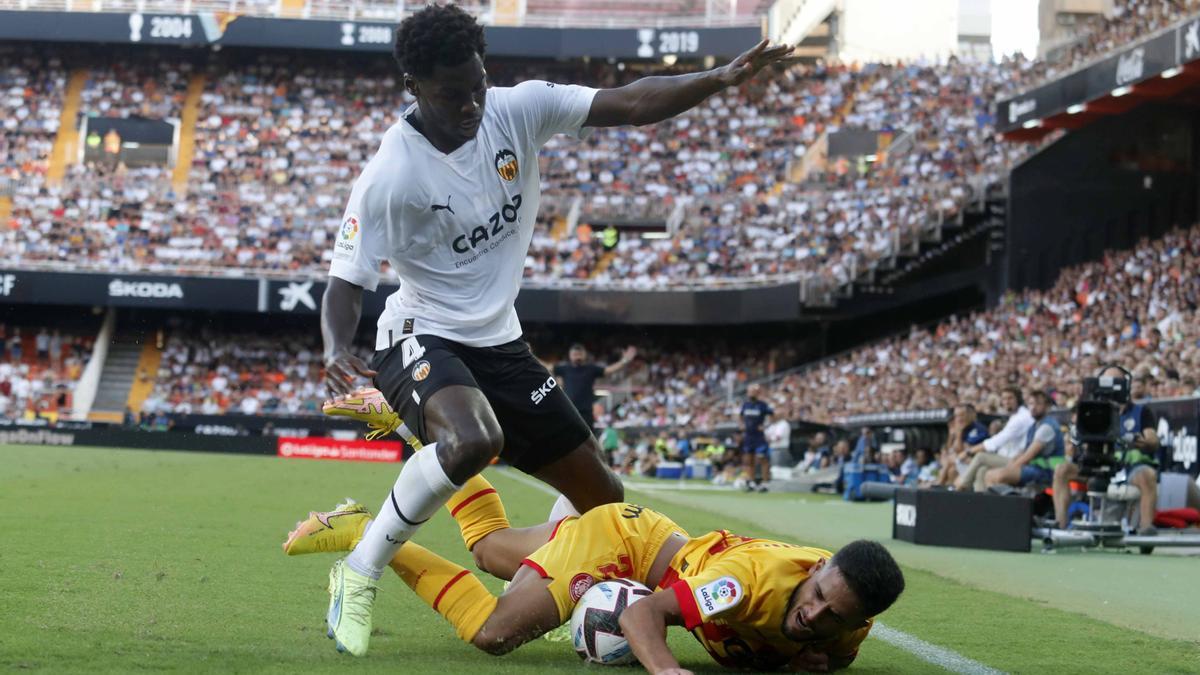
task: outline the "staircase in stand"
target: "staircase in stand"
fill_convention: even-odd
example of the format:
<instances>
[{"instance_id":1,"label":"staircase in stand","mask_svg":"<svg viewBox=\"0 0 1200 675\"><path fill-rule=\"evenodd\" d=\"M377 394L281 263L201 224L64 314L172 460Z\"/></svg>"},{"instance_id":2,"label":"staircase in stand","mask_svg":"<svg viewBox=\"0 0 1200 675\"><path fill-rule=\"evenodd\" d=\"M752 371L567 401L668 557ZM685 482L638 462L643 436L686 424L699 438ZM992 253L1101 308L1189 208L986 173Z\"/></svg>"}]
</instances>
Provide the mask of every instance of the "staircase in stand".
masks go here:
<instances>
[{"instance_id":1,"label":"staircase in stand","mask_svg":"<svg viewBox=\"0 0 1200 675\"><path fill-rule=\"evenodd\" d=\"M81 94L87 79L87 69L78 69L71 72L64 97L59 126L51 153L46 181L49 185L54 186L61 184L68 166L75 163L78 155L79 133L78 116L81 105Z\"/></svg>"},{"instance_id":2,"label":"staircase in stand","mask_svg":"<svg viewBox=\"0 0 1200 675\"><path fill-rule=\"evenodd\" d=\"M119 422L130 397L131 390L136 379L139 363L142 359L143 345L135 338L128 336L117 336L110 347L104 364L90 418L96 421L108 421Z\"/></svg>"},{"instance_id":3,"label":"staircase in stand","mask_svg":"<svg viewBox=\"0 0 1200 675\"><path fill-rule=\"evenodd\" d=\"M194 158L196 129L201 99L206 81L204 73L195 73L190 80L181 115L179 145L172 177L172 187L177 194L182 194L186 192L190 169Z\"/></svg>"}]
</instances>

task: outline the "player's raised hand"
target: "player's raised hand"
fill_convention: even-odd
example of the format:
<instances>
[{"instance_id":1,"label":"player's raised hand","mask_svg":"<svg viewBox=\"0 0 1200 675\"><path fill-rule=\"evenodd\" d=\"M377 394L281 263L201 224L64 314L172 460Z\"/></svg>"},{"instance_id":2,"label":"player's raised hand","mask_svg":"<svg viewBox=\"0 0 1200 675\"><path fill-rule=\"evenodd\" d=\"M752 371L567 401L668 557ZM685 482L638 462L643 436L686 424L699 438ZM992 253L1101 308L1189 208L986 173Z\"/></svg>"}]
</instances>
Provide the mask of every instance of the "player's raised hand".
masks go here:
<instances>
[{"instance_id":1,"label":"player's raised hand","mask_svg":"<svg viewBox=\"0 0 1200 675\"><path fill-rule=\"evenodd\" d=\"M369 379L378 374L361 359L348 351L343 351L334 354L325 361L325 381L331 396L336 398L348 395L359 387L358 378L363 377Z\"/></svg>"},{"instance_id":2,"label":"player's raised hand","mask_svg":"<svg viewBox=\"0 0 1200 675\"><path fill-rule=\"evenodd\" d=\"M769 40L765 39L747 51L722 68L721 77L726 86L736 86L751 78L766 66L780 61L791 54L795 47L787 45L781 45L769 46Z\"/></svg>"}]
</instances>

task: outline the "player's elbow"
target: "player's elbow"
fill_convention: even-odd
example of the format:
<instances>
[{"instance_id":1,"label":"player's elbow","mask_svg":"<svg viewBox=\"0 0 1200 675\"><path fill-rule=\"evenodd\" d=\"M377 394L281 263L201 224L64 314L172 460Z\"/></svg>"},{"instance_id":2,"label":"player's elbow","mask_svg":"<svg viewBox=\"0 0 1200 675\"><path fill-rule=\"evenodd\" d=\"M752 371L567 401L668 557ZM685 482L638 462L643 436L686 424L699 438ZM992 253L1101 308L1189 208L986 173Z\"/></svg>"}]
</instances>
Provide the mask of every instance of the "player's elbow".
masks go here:
<instances>
[{"instance_id":1,"label":"player's elbow","mask_svg":"<svg viewBox=\"0 0 1200 675\"><path fill-rule=\"evenodd\" d=\"M502 656L507 654L515 649L522 644L522 641L514 639L502 631L498 633L480 630L471 641L472 645L484 652L493 656Z\"/></svg>"}]
</instances>

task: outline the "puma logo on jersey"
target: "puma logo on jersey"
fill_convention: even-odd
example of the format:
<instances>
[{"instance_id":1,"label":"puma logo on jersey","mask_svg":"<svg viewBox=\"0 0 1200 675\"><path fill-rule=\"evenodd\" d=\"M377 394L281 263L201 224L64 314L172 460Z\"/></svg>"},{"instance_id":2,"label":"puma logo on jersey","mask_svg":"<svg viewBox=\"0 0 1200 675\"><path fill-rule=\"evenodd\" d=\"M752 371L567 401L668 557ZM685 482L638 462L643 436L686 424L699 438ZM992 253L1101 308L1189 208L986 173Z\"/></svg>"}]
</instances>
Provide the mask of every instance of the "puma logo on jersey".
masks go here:
<instances>
[{"instance_id":1,"label":"puma logo on jersey","mask_svg":"<svg viewBox=\"0 0 1200 675\"><path fill-rule=\"evenodd\" d=\"M531 392L531 400L535 405L539 405L557 386L557 380L552 376L550 376L547 381Z\"/></svg>"},{"instance_id":2,"label":"puma logo on jersey","mask_svg":"<svg viewBox=\"0 0 1200 675\"><path fill-rule=\"evenodd\" d=\"M451 207L450 203L452 195L448 195L447 200L445 205L440 205L435 203L431 205L432 212L436 212L441 210L445 210L452 214L455 214L454 210Z\"/></svg>"}]
</instances>

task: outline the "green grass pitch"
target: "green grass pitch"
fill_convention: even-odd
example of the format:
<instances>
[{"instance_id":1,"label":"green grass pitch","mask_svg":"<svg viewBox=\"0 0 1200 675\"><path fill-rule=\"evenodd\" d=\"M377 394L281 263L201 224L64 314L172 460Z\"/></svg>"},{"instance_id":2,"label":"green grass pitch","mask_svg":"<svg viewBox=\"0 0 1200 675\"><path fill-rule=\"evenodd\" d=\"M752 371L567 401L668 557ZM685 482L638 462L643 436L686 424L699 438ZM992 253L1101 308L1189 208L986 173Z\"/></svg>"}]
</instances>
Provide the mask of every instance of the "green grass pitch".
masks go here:
<instances>
[{"instance_id":1,"label":"green grass pitch","mask_svg":"<svg viewBox=\"0 0 1200 675\"><path fill-rule=\"evenodd\" d=\"M574 656L567 644L537 641L504 658L489 657L458 641L448 626L393 576L384 577L370 656L360 660L337 654L324 634L325 580L331 557L286 558L279 546L290 527L310 509L327 509L348 495L375 507L396 475L396 465L339 463L194 453L0 446L0 502L4 514L0 555L0 670L43 670L57 672L217 671L222 672L597 673ZM1009 672L1200 673L1200 561L1196 557L1099 553L1011 554L930 548L890 542L887 505L856 505L809 496L763 495L643 489L634 484L626 498L663 511L694 533L716 528L832 547L862 536L884 539L905 568L909 590L882 620L891 627L995 669ZM512 523L525 526L546 518L552 498L499 469L487 474L503 495ZM863 673L924 673L939 669L906 650L869 638L852 670ZM463 564L471 565L451 520L442 513L419 532L418 542ZM685 666L699 672L720 672L688 634L675 629L670 643Z\"/></svg>"}]
</instances>

